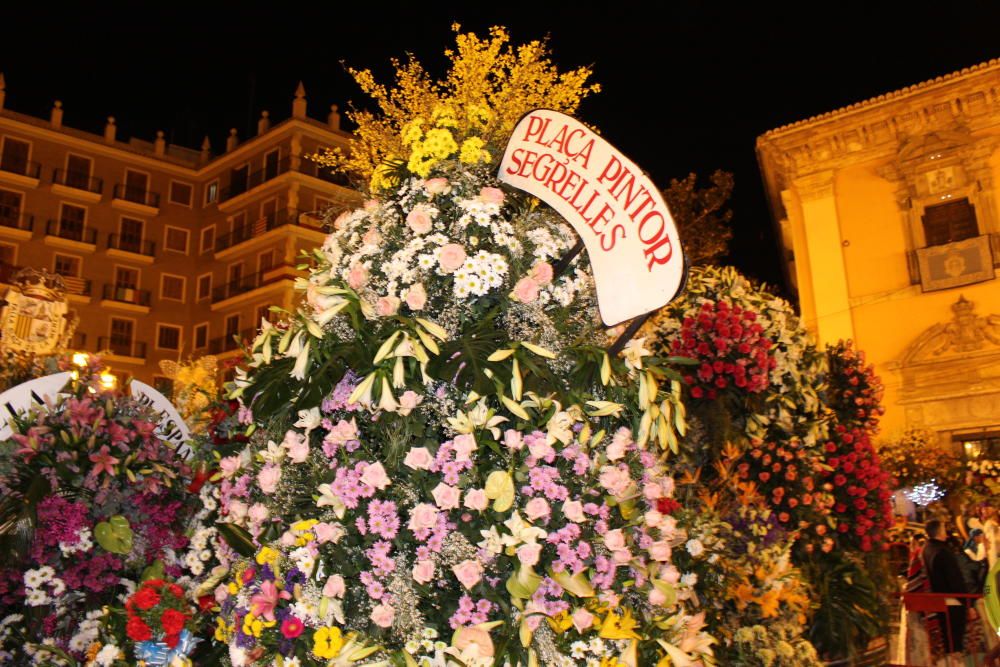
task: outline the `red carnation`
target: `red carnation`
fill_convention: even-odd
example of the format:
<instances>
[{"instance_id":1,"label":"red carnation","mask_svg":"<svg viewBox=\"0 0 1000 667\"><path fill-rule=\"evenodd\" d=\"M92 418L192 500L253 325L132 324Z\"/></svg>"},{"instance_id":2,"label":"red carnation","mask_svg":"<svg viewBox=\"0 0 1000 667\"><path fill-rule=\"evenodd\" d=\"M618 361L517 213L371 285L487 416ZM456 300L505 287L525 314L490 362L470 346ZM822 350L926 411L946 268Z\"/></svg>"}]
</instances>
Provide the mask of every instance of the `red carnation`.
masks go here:
<instances>
[{"instance_id":1,"label":"red carnation","mask_svg":"<svg viewBox=\"0 0 1000 667\"><path fill-rule=\"evenodd\" d=\"M179 642L180 637L179 633L175 634L167 634L164 638L164 643L171 649L175 648Z\"/></svg>"},{"instance_id":2,"label":"red carnation","mask_svg":"<svg viewBox=\"0 0 1000 667\"><path fill-rule=\"evenodd\" d=\"M179 634L184 627L187 620L187 616L181 612L175 609L165 609L162 614L160 621L164 630L168 635L175 634Z\"/></svg>"},{"instance_id":3,"label":"red carnation","mask_svg":"<svg viewBox=\"0 0 1000 667\"><path fill-rule=\"evenodd\" d=\"M144 586L133 595L133 599L135 606L142 610L148 610L155 606L160 602L161 598L160 594L152 588Z\"/></svg>"},{"instance_id":4,"label":"red carnation","mask_svg":"<svg viewBox=\"0 0 1000 667\"><path fill-rule=\"evenodd\" d=\"M657 499L656 504L656 509L662 514L671 514L681 508L680 503L673 498L667 498L665 497Z\"/></svg>"},{"instance_id":5,"label":"red carnation","mask_svg":"<svg viewBox=\"0 0 1000 667\"><path fill-rule=\"evenodd\" d=\"M152 638L152 632L150 627L140 618L135 616L129 618L126 627L126 631L129 638L138 642L148 640Z\"/></svg>"}]
</instances>

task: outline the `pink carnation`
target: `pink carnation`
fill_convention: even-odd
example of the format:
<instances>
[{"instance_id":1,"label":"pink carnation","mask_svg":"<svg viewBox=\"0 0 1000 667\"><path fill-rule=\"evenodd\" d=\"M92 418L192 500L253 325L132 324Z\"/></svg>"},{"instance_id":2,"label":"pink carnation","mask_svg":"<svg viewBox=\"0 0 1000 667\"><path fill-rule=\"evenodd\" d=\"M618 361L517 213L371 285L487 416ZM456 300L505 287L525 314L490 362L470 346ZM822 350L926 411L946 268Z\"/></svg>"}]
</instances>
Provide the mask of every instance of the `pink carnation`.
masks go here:
<instances>
[{"instance_id":1,"label":"pink carnation","mask_svg":"<svg viewBox=\"0 0 1000 667\"><path fill-rule=\"evenodd\" d=\"M271 464L267 464L258 472L258 482L262 492L266 494L273 494L281 476L281 471L280 467Z\"/></svg>"},{"instance_id":2,"label":"pink carnation","mask_svg":"<svg viewBox=\"0 0 1000 667\"><path fill-rule=\"evenodd\" d=\"M517 301L525 304L532 303L538 298L539 290L539 285L530 277L522 277L515 285L511 296Z\"/></svg>"},{"instance_id":3,"label":"pink carnation","mask_svg":"<svg viewBox=\"0 0 1000 667\"><path fill-rule=\"evenodd\" d=\"M456 577L466 589L470 589L474 586L481 580L483 573L482 565L476 560L467 559L458 564L453 566L452 570Z\"/></svg>"}]
</instances>

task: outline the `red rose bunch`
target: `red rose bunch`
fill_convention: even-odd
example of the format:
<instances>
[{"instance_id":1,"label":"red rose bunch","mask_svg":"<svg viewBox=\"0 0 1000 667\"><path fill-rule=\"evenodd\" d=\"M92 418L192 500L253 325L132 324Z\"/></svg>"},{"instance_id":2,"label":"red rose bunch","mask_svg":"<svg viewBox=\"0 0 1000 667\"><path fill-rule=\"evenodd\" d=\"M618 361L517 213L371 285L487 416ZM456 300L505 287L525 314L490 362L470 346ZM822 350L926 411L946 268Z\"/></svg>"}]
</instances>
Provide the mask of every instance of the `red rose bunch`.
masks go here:
<instances>
[{"instance_id":1,"label":"red rose bunch","mask_svg":"<svg viewBox=\"0 0 1000 667\"><path fill-rule=\"evenodd\" d=\"M870 433L876 433L879 419L885 412L881 403L883 388L879 377L875 375L873 366L865 364L865 356L863 352L855 350L851 341L841 341L827 348L827 356L829 365L827 402L837 415L839 422L843 424L856 423Z\"/></svg>"},{"instance_id":2,"label":"red rose bunch","mask_svg":"<svg viewBox=\"0 0 1000 667\"><path fill-rule=\"evenodd\" d=\"M771 441L754 440L735 468L738 477L742 482L754 484L762 497L768 501L768 505L783 528L787 530L797 530L809 526L827 513L831 500L829 494L823 491L822 484L816 473L816 458L813 452L803 447Z\"/></svg>"},{"instance_id":3,"label":"red rose bunch","mask_svg":"<svg viewBox=\"0 0 1000 667\"><path fill-rule=\"evenodd\" d=\"M832 439L825 444L826 462L830 469L824 473L826 484L832 486L831 491L835 500L831 521L831 526L842 535L842 539L854 544L864 552L885 546L885 533L892 525L891 493L890 489L891 475L882 468L867 432L861 428L849 428L840 424L833 428Z\"/></svg>"},{"instance_id":4,"label":"red rose bunch","mask_svg":"<svg viewBox=\"0 0 1000 667\"><path fill-rule=\"evenodd\" d=\"M154 639L162 640L170 649L176 647L180 639L181 632L189 625L194 613L192 606L186 599L182 588L174 583L169 583L161 579L152 579L143 582L135 592L126 600L125 607L127 615L126 630L127 636L136 643Z\"/></svg>"},{"instance_id":5,"label":"red rose bunch","mask_svg":"<svg viewBox=\"0 0 1000 667\"><path fill-rule=\"evenodd\" d=\"M765 337L763 327L756 322L757 313L725 301L713 302L707 301L701 305L696 314L683 319L679 335L671 341L671 353L676 356L687 357L699 362L696 370L683 376L690 388L692 398L715 400L719 391L732 387L751 393L761 393L770 386L770 372L776 364L772 351L772 341Z\"/></svg>"}]
</instances>

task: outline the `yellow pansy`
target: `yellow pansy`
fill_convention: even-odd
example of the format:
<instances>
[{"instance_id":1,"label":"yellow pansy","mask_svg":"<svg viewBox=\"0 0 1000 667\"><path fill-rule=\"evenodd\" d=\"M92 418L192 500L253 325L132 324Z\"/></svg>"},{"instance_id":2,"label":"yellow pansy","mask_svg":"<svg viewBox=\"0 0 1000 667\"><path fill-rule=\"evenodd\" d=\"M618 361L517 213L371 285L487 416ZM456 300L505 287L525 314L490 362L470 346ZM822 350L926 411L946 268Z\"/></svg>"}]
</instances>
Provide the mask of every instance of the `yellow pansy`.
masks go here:
<instances>
[{"instance_id":1,"label":"yellow pansy","mask_svg":"<svg viewBox=\"0 0 1000 667\"><path fill-rule=\"evenodd\" d=\"M317 657L325 659L331 659L337 656L340 652L344 644L341 630L336 627L326 626L318 629L314 632L313 637L314 646L312 651Z\"/></svg>"},{"instance_id":2,"label":"yellow pansy","mask_svg":"<svg viewBox=\"0 0 1000 667\"><path fill-rule=\"evenodd\" d=\"M633 629L639 624L633 617L630 609L625 609L621 617L610 611L601 624L599 636L604 639L618 640L625 639L642 639Z\"/></svg>"}]
</instances>

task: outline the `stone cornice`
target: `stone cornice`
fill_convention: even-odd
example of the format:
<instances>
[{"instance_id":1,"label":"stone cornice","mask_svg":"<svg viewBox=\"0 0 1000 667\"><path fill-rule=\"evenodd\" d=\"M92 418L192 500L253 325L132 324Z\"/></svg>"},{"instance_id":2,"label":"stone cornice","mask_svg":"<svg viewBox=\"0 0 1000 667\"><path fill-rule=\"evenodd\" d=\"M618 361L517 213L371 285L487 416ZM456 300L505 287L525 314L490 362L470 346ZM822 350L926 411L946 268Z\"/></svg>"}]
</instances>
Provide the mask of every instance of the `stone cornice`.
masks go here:
<instances>
[{"instance_id":1,"label":"stone cornice","mask_svg":"<svg viewBox=\"0 0 1000 667\"><path fill-rule=\"evenodd\" d=\"M902 139L913 135L962 126L971 132L1000 127L1000 58L985 63L772 130L757 138L757 148L764 171L779 172L785 181L804 174L894 155Z\"/></svg>"}]
</instances>

